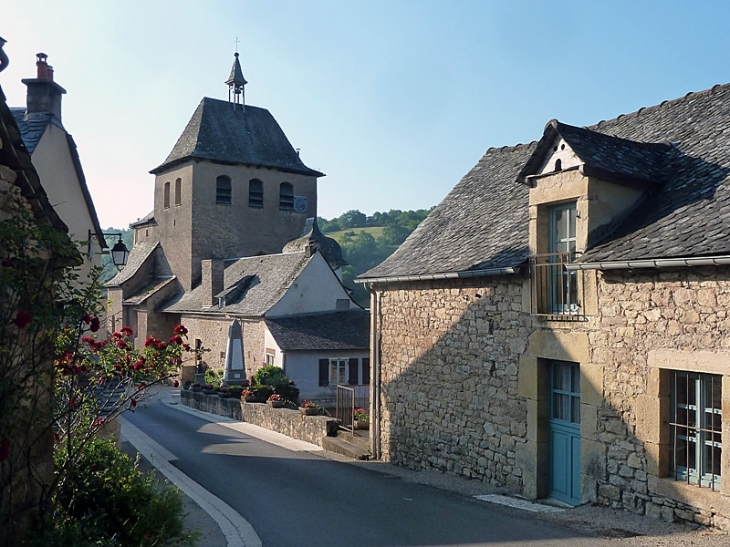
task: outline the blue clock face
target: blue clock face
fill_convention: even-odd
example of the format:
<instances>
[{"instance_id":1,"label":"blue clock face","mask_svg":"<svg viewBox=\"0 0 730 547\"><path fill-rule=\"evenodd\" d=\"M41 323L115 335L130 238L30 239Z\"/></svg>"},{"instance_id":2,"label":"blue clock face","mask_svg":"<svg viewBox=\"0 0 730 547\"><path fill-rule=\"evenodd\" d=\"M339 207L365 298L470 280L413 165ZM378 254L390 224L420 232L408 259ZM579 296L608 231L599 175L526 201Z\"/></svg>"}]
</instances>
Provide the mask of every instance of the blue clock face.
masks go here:
<instances>
[{"instance_id":1,"label":"blue clock face","mask_svg":"<svg viewBox=\"0 0 730 547\"><path fill-rule=\"evenodd\" d=\"M294 211L298 213L306 213L307 209L307 198L303 196L295 196L294 201Z\"/></svg>"}]
</instances>

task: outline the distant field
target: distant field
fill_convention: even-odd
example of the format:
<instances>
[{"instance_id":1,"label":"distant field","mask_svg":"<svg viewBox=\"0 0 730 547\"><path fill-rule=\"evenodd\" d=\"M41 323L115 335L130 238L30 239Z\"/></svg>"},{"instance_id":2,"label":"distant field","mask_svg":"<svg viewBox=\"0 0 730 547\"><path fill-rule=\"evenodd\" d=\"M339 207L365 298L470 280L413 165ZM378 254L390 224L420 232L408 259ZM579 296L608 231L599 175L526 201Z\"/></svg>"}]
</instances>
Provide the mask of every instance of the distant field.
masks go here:
<instances>
[{"instance_id":1,"label":"distant field","mask_svg":"<svg viewBox=\"0 0 730 547\"><path fill-rule=\"evenodd\" d=\"M356 235L360 232L365 232L369 233L376 239L382 234L384 227L366 227L362 228L350 228L343 230L332 232L325 233L325 235L334 239L339 243L341 243L343 238L346 233L351 233L352 231Z\"/></svg>"}]
</instances>

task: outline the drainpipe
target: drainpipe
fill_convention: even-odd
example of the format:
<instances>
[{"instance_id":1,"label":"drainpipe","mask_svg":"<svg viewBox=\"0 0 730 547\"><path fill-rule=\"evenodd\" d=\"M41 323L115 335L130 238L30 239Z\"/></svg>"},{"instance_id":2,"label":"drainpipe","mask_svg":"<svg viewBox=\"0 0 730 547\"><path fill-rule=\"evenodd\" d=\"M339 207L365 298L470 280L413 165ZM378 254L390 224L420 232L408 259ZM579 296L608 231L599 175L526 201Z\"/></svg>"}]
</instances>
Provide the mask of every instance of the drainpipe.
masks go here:
<instances>
[{"instance_id":1,"label":"drainpipe","mask_svg":"<svg viewBox=\"0 0 730 547\"><path fill-rule=\"evenodd\" d=\"M366 287L370 293L371 309L371 318L370 360L371 364L370 405L371 424L370 435L371 452L376 459L381 459L382 455L381 446L381 378L380 353L380 339L379 326L380 328L381 293L373 289L372 285L368 283Z\"/></svg>"}]
</instances>

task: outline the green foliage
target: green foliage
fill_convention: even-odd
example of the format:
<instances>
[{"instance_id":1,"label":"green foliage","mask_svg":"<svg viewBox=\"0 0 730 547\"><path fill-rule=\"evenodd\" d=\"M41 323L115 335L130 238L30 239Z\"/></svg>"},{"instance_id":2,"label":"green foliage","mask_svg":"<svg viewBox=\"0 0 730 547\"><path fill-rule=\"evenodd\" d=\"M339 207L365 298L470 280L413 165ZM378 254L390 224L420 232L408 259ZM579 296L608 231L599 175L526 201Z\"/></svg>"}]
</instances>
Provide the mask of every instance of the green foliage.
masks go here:
<instances>
[{"instance_id":1,"label":"green foliage","mask_svg":"<svg viewBox=\"0 0 730 547\"><path fill-rule=\"evenodd\" d=\"M177 488L167 483L159 484L152 473L144 474L138 469L139 459L134 461L119 450L112 441L94 439L79 447L80 455L76 466L66 475L56 491L53 502L55 524L44 523L35 535L34 545L93 546L195 545L195 538L185 534L183 528L184 507L181 494ZM56 465L60 467L68 456L62 448L55 453Z\"/></svg>"},{"instance_id":2,"label":"green foliage","mask_svg":"<svg viewBox=\"0 0 730 547\"><path fill-rule=\"evenodd\" d=\"M348 211L336 219L329 220L318 218L319 229L338 240L342 249L344 258L349 264L343 268L343 284L353 291L353 297L363 308L369 305L369 295L364 286L353 282L361 274L373 268L382 262L398 248L432 209L411 211L391 210L387 212L375 212L372 216L368 217L356 210Z\"/></svg>"},{"instance_id":3,"label":"green foliage","mask_svg":"<svg viewBox=\"0 0 730 547\"><path fill-rule=\"evenodd\" d=\"M222 378L220 374L215 370L209 367L205 368L205 384L209 384L216 388L221 386L222 382Z\"/></svg>"},{"instance_id":4,"label":"green foliage","mask_svg":"<svg viewBox=\"0 0 730 547\"><path fill-rule=\"evenodd\" d=\"M285 384L288 384L289 380L284 376L284 372L282 368L274 365L267 365L259 369L254 376L254 385L260 385L269 386L274 388L279 387Z\"/></svg>"}]
</instances>

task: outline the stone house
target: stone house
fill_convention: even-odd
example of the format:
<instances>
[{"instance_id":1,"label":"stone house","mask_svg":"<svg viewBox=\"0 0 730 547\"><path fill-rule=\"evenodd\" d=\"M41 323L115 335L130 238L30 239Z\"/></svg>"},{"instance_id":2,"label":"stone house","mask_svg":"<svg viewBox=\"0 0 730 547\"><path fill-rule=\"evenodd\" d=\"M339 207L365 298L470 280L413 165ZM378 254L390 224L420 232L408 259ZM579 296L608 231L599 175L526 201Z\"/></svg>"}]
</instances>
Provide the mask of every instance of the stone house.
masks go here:
<instances>
[{"instance_id":1,"label":"stone house","mask_svg":"<svg viewBox=\"0 0 730 547\"><path fill-rule=\"evenodd\" d=\"M379 458L413 468L434 468L498 485L508 492L534 499L550 497L571 505L593 502L652 516L730 528L730 451L723 451L723 440L730 430L730 142L725 135L730 122L730 86L725 84L582 129L551 120L538 142L490 149L392 256L359 279L371 289L372 449Z\"/></svg>"},{"instance_id":2,"label":"stone house","mask_svg":"<svg viewBox=\"0 0 730 547\"><path fill-rule=\"evenodd\" d=\"M324 314L317 322L341 321L345 316L350 323L364 324L356 317L363 313L340 282L339 269L345 263L338 242L323 235L315 223L317 207L317 178L324 175L306 166L268 110L244 104L244 79L237 53L228 83L229 101L203 98L165 162L151 171L155 176L154 211L130 226L134 229L134 244L127 267L107 284L113 330L128 324L137 334L137 345L142 344L147 336L167 337L178 322L189 328L189 336L211 351L204 358L211 367L223 370L230 348L237 344L231 336L232 322L237 322L243 347L236 375L250 377L264 364L281 364L291 379L307 381L300 366L292 376L286 348L273 343L265 320L276 317ZM341 358L340 334L317 349L323 359L330 353L336 369ZM362 359L368 355L367 330L358 348L347 346L348 358ZM349 309L352 313L330 314ZM310 374L318 374L317 364Z\"/></svg>"},{"instance_id":3,"label":"stone house","mask_svg":"<svg viewBox=\"0 0 730 547\"><path fill-rule=\"evenodd\" d=\"M82 278L87 276L92 266L100 266L102 254L108 246L104 238L91 195L88 188L75 142L62 123L62 95L66 94L66 90L54 81L54 70L47 62L47 54L37 53L36 77L21 80L27 87L26 106L10 109L21 132L23 143L31 157L34 166L46 191L51 204L67 226L73 239L84 244L85 260L79 271Z\"/></svg>"}]
</instances>

